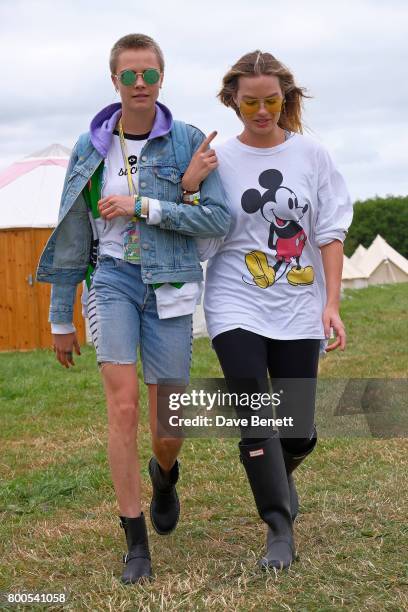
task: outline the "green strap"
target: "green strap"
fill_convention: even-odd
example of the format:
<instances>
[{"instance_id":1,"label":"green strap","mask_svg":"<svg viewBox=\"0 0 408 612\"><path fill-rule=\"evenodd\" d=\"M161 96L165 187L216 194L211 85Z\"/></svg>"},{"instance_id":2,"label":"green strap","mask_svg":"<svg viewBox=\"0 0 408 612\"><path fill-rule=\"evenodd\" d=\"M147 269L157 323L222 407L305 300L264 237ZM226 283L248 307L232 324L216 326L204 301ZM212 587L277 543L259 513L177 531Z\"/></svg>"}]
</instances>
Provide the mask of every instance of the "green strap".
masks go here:
<instances>
[{"instance_id":1,"label":"green strap","mask_svg":"<svg viewBox=\"0 0 408 612\"><path fill-rule=\"evenodd\" d=\"M101 197L102 176L104 165L103 160L96 169L94 173L83 190L83 194L88 207L92 212L93 218L99 218L100 216L98 206L98 202Z\"/></svg>"},{"instance_id":2,"label":"green strap","mask_svg":"<svg viewBox=\"0 0 408 612\"><path fill-rule=\"evenodd\" d=\"M89 290L91 286L92 276L95 269L95 267L91 264L89 264L87 270L85 278L85 281L87 289Z\"/></svg>"},{"instance_id":3,"label":"green strap","mask_svg":"<svg viewBox=\"0 0 408 612\"><path fill-rule=\"evenodd\" d=\"M88 208L91 212L94 219L100 217L98 206L98 202L101 197L102 176L104 167L104 160L100 164L96 169L94 173L85 186L82 192L83 195ZM90 262L88 266L85 279L86 285L89 291L91 284L92 276L94 272L97 253L97 242L93 238L91 249L92 249L90 258Z\"/></svg>"}]
</instances>

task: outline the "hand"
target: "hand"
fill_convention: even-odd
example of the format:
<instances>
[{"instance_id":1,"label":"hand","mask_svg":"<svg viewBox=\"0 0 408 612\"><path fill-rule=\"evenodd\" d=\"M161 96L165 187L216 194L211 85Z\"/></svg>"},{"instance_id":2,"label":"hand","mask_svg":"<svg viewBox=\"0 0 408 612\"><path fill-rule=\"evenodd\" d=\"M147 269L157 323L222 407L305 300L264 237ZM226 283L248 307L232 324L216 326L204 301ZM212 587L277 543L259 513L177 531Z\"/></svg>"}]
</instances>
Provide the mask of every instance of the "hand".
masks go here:
<instances>
[{"instance_id":1,"label":"hand","mask_svg":"<svg viewBox=\"0 0 408 612\"><path fill-rule=\"evenodd\" d=\"M191 192L195 192L199 191L201 182L218 166L218 163L215 151L211 148L207 148L211 142L217 135L217 131L213 131L202 143L194 154L184 175L182 181L182 188Z\"/></svg>"},{"instance_id":2,"label":"hand","mask_svg":"<svg viewBox=\"0 0 408 612\"><path fill-rule=\"evenodd\" d=\"M121 216L134 216L135 200L133 196L112 195L103 198L98 201L98 208L102 217L108 220Z\"/></svg>"},{"instance_id":3,"label":"hand","mask_svg":"<svg viewBox=\"0 0 408 612\"><path fill-rule=\"evenodd\" d=\"M328 345L325 352L329 352L338 348L344 352L346 345L346 334L344 325L341 319L337 308L328 306L326 306L322 317L326 339L330 338L330 328L333 328L336 339L333 343Z\"/></svg>"},{"instance_id":4,"label":"hand","mask_svg":"<svg viewBox=\"0 0 408 612\"><path fill-rule=\"evenodd\" d=\"M81 354L79 345L75 331L74 333L62 334L53 334L53 349L56 354L56 358L64 367L68 368L75 365L73 358L73 349L75 349L76 354L79 355Z\"/></svg>"}]
</instances>

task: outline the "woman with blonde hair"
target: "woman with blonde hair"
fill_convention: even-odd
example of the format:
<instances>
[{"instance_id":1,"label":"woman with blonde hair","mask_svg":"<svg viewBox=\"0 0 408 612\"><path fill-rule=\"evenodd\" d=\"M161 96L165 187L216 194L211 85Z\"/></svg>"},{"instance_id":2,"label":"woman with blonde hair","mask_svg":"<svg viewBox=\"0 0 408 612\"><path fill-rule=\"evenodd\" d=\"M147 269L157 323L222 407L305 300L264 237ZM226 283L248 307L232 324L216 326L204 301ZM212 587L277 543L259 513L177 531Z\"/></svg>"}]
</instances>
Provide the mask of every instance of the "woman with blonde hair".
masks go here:
<instances>
[{"instance_id":1,"label":"woman with blonde hair","mask_svg":"<svg viewBox=\"0 0 408 612\"><path fill-rule=\"evenodd\" d=\"M276 413L276 417L293 416L293 425L274 429L243 430L239 449L259 514L268 527L266 552L260 562L261 567L287 568L296 556L292 525L298 513L298 498L292 472L315 448L317 436L314 420L316 381L320 352L346 348L346 334L339 313L340 288L343 256L343 242L352 218L352 204L344 181L325 148L313 139L302 134L302 105L306 90L297 85L290 70L270 53L255 51L242 56L225 75L218 97L224 105L233 109L244 126L241 133L215 148L219 163L219 170L233 222L225 239L199 241L202 260L210 258L207 269L204 305L208 330L225 376L229 389L252 393L268 391L268 373L280 400ZM327 347L332 329L337 338Z\"/></svg>"},{"instance_id":2,"label":"woman with blonde hair","mask_svg":"<svg viewBox=\"0 0 408 612\"><path fill-rule=\"evenodd\" d=\"M74 365L73 351L80 352L72 317L77 284L86 279L89 285L88 315L107 400L109 463L128 550L124 558L123 582L128 584L151 578L152 570L145 518L142 511L140 470L137 442L139 415L139 387L136 367L138 346L148 391L153 455L148 467L153 489L150 511L152 526L161 536L170 533L177 525L180 509L176 486L179 476L178 455L182 440L159 437L157 430L157 384L168 380L182 385L188 382L192 347L192 314L200 294L202 274L194 237L223 236L229 227L229 216L218 175L216 154L208 146L214 134L205 139L201 130L174 119L169 109L157 101L164 77L164 58L159 45L150 37L143 34L129 34L116 42L110 53L111 81L121 100L100 110L91 122L89 131L81 135L72 153L63 190L58 224L42 254L37 274L37 280L52 283L50 314L56 357L65 368Z\"/></svg>"}]
</instances>

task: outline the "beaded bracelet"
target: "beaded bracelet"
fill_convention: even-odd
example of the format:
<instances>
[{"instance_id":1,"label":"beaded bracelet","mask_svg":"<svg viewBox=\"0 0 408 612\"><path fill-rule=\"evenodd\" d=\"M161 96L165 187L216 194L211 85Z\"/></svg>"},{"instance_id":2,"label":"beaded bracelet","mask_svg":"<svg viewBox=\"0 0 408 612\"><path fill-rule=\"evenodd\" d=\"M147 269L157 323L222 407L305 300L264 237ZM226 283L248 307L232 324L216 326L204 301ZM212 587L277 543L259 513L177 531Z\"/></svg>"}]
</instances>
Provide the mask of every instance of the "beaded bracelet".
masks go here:
<instances>
[{"instance_id":1,"label":"beaded bracelet","mask_svg":"<svg viewBox=\"0 0 408 612\"><path fill-rule=\"evenodd\" d=\"M134 212L135 216L139 218L141 217L142 209L142 201L140 196L136 194L134 196Z\"/></svg>"}]
</instances>

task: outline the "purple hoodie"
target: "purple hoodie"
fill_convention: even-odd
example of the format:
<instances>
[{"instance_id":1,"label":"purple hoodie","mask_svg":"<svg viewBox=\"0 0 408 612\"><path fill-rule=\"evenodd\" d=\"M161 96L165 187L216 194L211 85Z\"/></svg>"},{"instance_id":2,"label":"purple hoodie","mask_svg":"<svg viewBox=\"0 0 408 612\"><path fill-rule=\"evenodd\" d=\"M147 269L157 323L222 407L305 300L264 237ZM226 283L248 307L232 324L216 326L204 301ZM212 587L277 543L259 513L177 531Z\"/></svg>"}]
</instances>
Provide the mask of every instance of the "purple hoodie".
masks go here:
<instances>
[{"instance_id":1,"label":"purple hoodie","mask_svg":"<svg viewBox=\"0 0 408 612\"><path fill-rule=\"evenodd\" d=\"M113 130L114 130L121 115L121 103L113 103L100 111L92 120L90 126L90 138L94 147L104 158L106 157L111 143ZM169 109L161 103L156 102L156 113L153 127L148 138L149 140L158 137L163 136L171 130L173 123L172 115Z\"/></svg>"}]
</instances>

